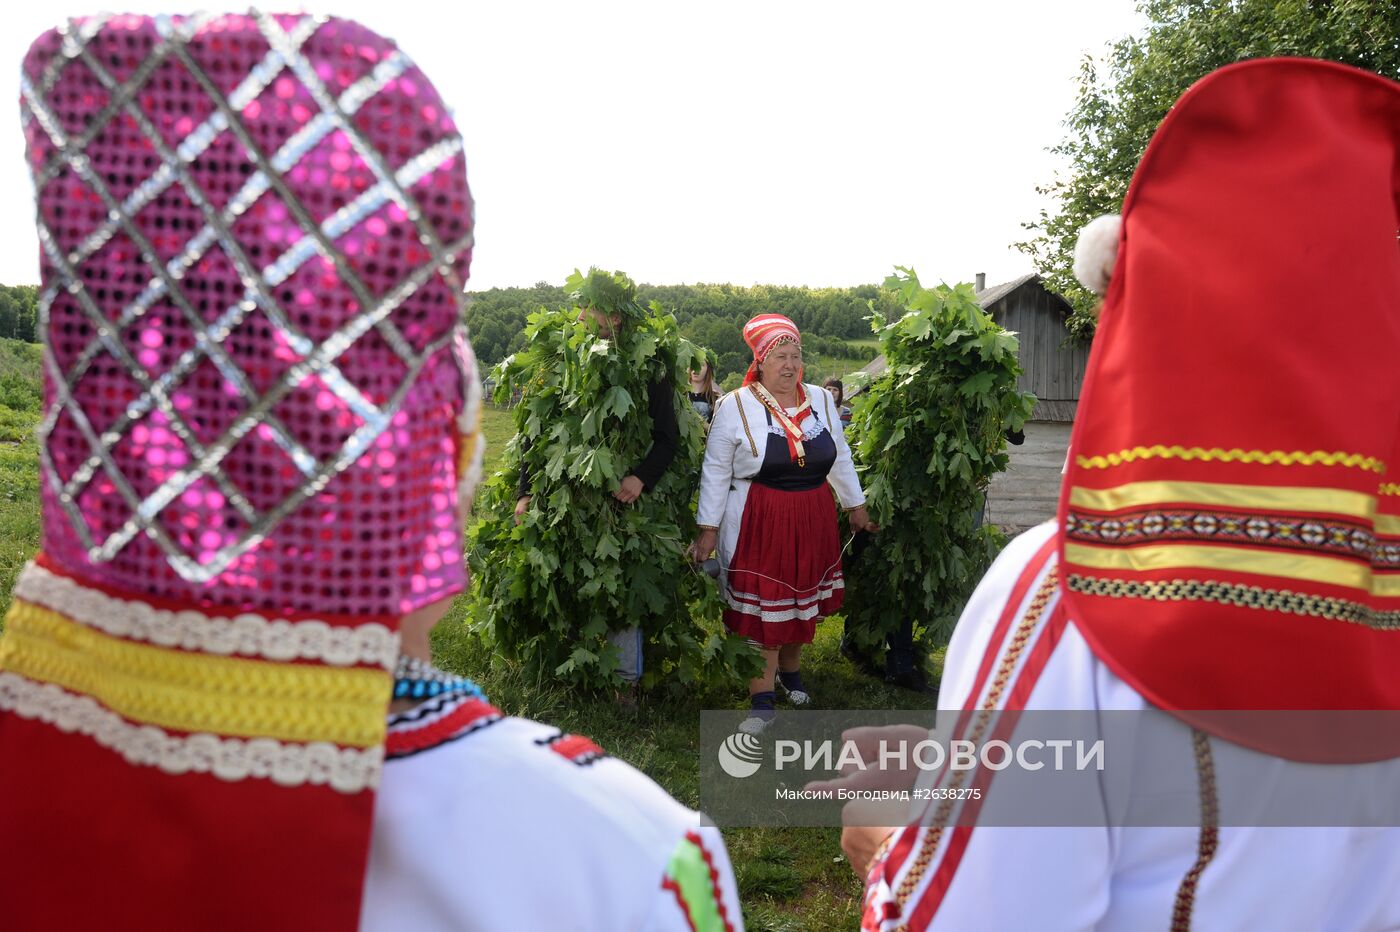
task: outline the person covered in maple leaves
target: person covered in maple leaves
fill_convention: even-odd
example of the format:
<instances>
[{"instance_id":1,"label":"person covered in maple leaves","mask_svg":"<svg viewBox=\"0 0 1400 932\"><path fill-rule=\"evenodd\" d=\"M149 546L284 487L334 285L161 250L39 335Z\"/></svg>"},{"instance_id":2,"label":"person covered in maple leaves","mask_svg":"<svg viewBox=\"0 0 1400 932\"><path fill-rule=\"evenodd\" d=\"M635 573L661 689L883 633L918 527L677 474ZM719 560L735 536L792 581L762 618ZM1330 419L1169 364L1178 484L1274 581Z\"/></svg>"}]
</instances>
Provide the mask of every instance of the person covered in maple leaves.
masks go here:
<instances>
[{"instance_id":1,"label":"person covered in maple leaves","mask_svg":"<svg viewBox=\"0 0 1400 932\"><path fill-rule=\"evenodd\" d=\"M591 268L587 275L576 274L569 279L569 297L579 309L577 319L591 327L605 340L615 340L632 321L640 318L647 310L636 301L636 284L620 272L610 273ZM646 415L649 419L652 444L646 453L621 481L613 496L620 503L630 505L656 486L675 458L679 437L679 431L673 399L674 386L664 379L648 381ZM644 637L639 625L629 625L609 631L608 639L619 655L617 674L625 687L619 698L630 704L643 672ZM523 454L530 444L523 442L515 511L517 521L525 514L533 498L533 477Z\"/></svg>"}]
</instances>

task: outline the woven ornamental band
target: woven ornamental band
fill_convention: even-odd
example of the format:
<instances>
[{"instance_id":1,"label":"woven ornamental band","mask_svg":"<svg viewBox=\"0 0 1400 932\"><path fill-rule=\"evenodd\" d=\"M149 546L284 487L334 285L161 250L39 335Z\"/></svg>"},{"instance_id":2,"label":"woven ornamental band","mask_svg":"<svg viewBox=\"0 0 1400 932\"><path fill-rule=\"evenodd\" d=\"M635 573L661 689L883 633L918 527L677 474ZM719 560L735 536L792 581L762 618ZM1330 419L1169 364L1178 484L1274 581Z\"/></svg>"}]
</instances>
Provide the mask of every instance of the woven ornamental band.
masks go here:
<instances>
[{"instance_id":1,"label":"woven ornamental band","mask_svg":"<svg viewBox=\"0 0 1400 932\"><path fill-rule=\"evenodd\" d=\"M1400 503L1395 476L1400 467L1400 227L1395 166L1400 158L1400 84L1344 66L1307 60L1262 60L1227 67L1198 82L1169 112L1138 165L1113 242L1101 243L1112 223L1098 224L1076 258L1092 286L1111 270L1086 378L1059 507L1065 606L1099 657L1152 703L1218 736L1279 756L1302 760L1366 760L1400 756L1400 739L1329 744L1322 735L1234 733L1200 710L1400 708Z\"/></svg>"},{"instance_id":2,"label":"woven ornamental band","mask_svg":"<svg viewBox=\"0 0 1400 932\"><path fill-rule=\"evenodd\" d=\"M13 928L352 929L357 925L401 616L464 589L459 512L480 474L479 380L460 317L472 245L472 209L459 130L431 83L393 43L345 19L249 15L77 19L37 39L22 64L21 114L38 205L45 412L40 428L44 552L20 575L0 650L0 899Z\"/></svg>"}]
</instances>

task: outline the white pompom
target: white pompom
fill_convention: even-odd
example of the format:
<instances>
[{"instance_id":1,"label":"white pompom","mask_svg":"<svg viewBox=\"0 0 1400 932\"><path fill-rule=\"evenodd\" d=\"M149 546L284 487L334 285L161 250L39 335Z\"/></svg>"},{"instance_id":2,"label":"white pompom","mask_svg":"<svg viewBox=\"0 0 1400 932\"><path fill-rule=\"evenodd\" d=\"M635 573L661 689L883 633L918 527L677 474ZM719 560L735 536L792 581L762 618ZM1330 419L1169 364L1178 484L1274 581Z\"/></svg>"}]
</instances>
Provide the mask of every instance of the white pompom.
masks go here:
<instances>
[{"instance_id":1,"label":"white pompom","mask_svg":"<svg viewBox=\"0 0 1400 932\"><path fill-rule=\"evenodd\" d=\"M1081 230L1075 247L1073 269L1076 277L1084 287L1095 294L1102 295L1106 292L1116 259L1122 218L1117 214L1100 216L1089 223Z\"/></svg>"}]
</instances>

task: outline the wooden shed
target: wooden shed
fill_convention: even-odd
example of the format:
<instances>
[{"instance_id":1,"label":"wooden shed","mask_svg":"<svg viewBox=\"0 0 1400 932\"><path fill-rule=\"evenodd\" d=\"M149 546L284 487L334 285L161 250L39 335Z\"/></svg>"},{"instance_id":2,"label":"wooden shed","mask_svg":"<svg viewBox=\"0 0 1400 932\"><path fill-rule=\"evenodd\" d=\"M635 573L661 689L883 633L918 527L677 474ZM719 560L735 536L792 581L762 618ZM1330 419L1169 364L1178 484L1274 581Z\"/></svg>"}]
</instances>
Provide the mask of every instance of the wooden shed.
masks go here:
<instances>
[{"instance_id":1,"label":"wooden shed","mask_svg":"<svg viewBox=\"0 0 1400 932\"><path fill-rule=\"evenodd\" d=\"M1088 359L1088 345L1072 344L1064 321L1072 309L1064 298L1047 290L1038 274L1028 274L1017 279L977 291L978 302L998 324L1018 335L1023 373L1017 388L1035 393L1038 400L1033 416L1034 421L1073 422Z\"/></svg>"}]
</instances>

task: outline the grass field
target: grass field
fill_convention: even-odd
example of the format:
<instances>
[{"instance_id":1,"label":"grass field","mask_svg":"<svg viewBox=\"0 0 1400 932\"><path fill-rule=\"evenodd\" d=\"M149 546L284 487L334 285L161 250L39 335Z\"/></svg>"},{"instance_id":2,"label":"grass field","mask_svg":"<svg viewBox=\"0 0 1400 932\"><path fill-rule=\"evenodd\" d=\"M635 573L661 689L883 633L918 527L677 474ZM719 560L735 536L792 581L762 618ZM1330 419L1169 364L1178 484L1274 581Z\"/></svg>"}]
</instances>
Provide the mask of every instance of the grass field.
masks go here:
<instances>
[{"instance_id":1,"label":"grass field","mask_svg":"<svg viewBox=\"0 0 1400 932\"><path fill-rule=\"evenodd\" d=\"M610 753L640 768L688 806L699 804L698 722L700 710L746 707L744 684L674 699L644 698L635 709L621 709L608 702L587 701L547 680L528 680L517 667L489 656L461 623L466 608L460 598L433 636L435 659L445 668L475 677L495 704L513 714L539 719L594 739ZM860 883L840 852L838 829L737 829L725 832L739 884L748 928L762 932L810 932L858 928ZM0 339L0 611L7 606L15 575L37 549L39 543L37 449L33 434L41 414L38 346ZM840 621L834 617L822 625L804 660L805 679L822 708L919 708L930 703L859 674L839 654ZM513 433L510 411L487 406L483 415L488 473L500 468L505 445Z\"/></svg>"},{"instance_id":2,"label":"grass field","mask_svg":"<svg viewBox=\"0 0 1400 932\"><path fill-rule=\"evenodd\" d=\"M507 442L513 437L515 430L512 419L512 412L508 409L488 405L483 408L482 419L482 431L486 444L484 468L484 475L489 476L501 467Z\"/></svg>"}]
</instances>

